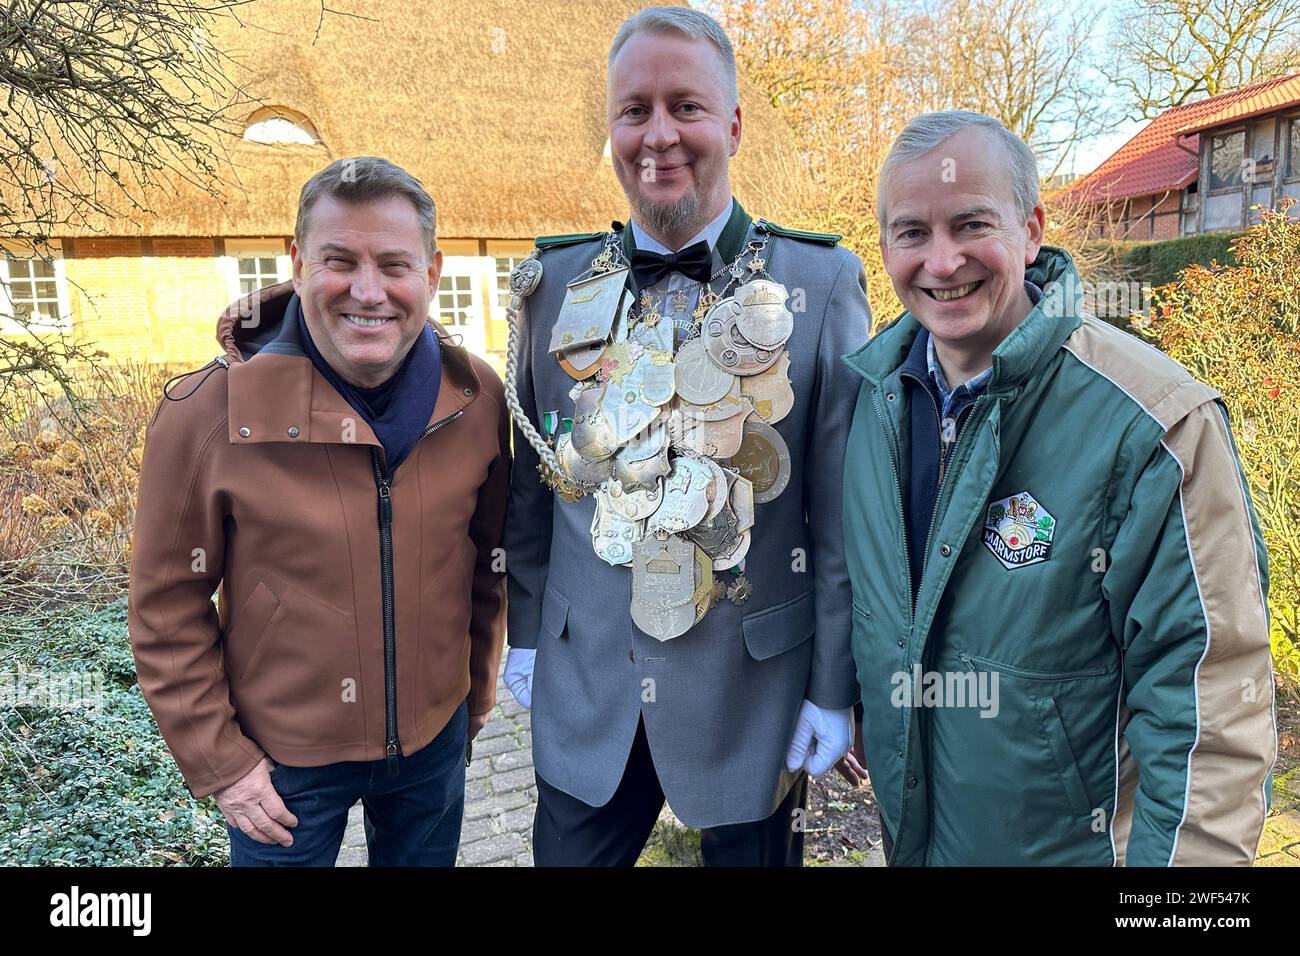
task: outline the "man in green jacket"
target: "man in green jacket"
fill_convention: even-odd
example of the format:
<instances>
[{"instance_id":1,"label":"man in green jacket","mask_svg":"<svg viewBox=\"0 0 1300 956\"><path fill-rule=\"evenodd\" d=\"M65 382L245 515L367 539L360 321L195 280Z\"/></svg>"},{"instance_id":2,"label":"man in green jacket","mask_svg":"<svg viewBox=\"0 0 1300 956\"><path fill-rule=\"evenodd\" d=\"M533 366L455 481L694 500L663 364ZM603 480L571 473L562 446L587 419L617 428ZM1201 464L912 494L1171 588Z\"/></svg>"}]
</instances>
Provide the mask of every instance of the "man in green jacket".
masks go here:
<instances>
[{"instance_id":1,"label":"man in green jacket","mask_svg":"<svg viewBox=\"0 0 1300 956\"><path fill-rule=\"evenodd\" d=\"M1080 279L1068 253L1044 245L1035 159L1027 146L989 116L954 110L918 117L903 131L882 168L878 204L884 265L907 312L845 361L863 377L845 463L845 542L854 598L853 646L864 710L865 753L881 810L890 865L1250 865L1262 831L1275 755L1274 694L1266 605L1266 556L1219 395L1153 348L1080 312Z\"/></svg>"}]
</instances>

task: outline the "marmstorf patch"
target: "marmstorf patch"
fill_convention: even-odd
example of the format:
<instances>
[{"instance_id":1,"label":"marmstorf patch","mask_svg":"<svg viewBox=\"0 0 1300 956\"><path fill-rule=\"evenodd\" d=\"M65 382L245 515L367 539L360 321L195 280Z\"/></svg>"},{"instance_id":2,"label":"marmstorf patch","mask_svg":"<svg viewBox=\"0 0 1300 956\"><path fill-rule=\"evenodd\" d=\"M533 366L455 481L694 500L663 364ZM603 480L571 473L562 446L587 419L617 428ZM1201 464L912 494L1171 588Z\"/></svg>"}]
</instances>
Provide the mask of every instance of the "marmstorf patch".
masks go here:
<instances>
[{"instance_id":1,"label":"marmstorf patch","mask_svg":"<svg viewBox=\"0 0 1300 956\"><path fill-rule=\"evenodd\" d=\"M1046 561L1051 557L1053 540L1056 524L1054 517L1026 491L990 503L982 536L983 543L1005 568L1014 569Z\"/></svg>"}]
</instances>

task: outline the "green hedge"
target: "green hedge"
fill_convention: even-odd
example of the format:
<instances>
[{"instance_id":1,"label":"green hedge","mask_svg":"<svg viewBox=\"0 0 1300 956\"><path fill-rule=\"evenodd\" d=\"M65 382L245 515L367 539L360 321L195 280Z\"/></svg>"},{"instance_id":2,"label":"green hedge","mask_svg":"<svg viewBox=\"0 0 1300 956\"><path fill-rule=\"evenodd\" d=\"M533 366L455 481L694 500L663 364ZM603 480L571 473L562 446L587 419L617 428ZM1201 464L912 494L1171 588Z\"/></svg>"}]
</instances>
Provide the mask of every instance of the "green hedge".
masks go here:
<instances>
[{"instance_id":1,"label":"green hedge","mask_svg":"<svg viewBox=\"0 0 1300 956\"><path fill-rule=\"evenodd\" d=\"M1148 281L1154 286L1167 284L1175 281L1182 270L1192 264L1209 265L1214 259L1221 263L1236 265L1236 260L1230 245L1242 233L1207 233L1159 242L1142 243L1129 254L1129 265L1144 281Z\"/></svg>"},{"instance_id":2,"label":"green hedge","mask_svg":"<svg viewBox=\"0 0 1300 956\"><path fill-rule=\"evenodd\" d=\"M0 703L0 865L225 865L230 844L222 817L213 800L194 800L185 787L138 687L126 629L126 602L124 598L101 612L63 605L38 614L6 614L0 624L0 670L5 676L6 697ZM14 694L14 674L23 672L97 674L98 706L51 707L39 699Z\"/></svg>"},{"instance_id":3,"label":"green hedge","mask_svg":"<svg viewBox=\"0 0 1300 956\"><path fill-rule=\"evenodd\" d=\"M1095 248L1120 249L1121 266L1133 281L1159 286L1174 282L1182 270L1193 263L1207 266L1214 260L1224 264L1237 264L1230 245L1241 233L1215 232L1159 241L1095 241L1089 244Z\"/></svg>"}]
</instances>

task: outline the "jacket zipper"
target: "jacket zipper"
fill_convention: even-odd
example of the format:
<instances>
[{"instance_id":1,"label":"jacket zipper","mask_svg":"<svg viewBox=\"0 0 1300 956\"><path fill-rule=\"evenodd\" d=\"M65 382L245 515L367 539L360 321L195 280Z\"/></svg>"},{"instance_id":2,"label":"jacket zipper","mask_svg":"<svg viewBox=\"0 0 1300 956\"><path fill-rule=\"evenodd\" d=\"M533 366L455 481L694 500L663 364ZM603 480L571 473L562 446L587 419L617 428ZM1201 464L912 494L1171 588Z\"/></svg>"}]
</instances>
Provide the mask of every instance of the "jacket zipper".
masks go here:
<instances>
[{"instance_id":1,"label":"jacket zipper","mask_svg":"<svg viewBox=\"0 0 1300 956\"><path fill-rule=\"evenodd\" d=\"M885 436L894 480L894 487L903 542L903 563L908 587L907 594L911 595L913 590L910 569L910 558L908 554L906 519L903 507L901 484L897 461L897 439L891 434L887 424L888 420L880 403L878 389L872 389L872 397L882 432ZM914 616L914 602L909 601L909 635L912 629Z\"/></svg>"},{"instance_id":2,"label":"jacket zipper","mask_svg":"<svg viewBox=\"0 0 1300 956\"><path fill-rule=\"evenodd\" d=\"M386 727L386 776L391 779L397 776L397 760L401 752L397 718L397 696L393 577L391 476L385 474L385 468L381 467L379 450L371 445L371 456L378 498L378 526L380 541L381 573L381 589L383 613ZM458 409L455 413L426 428L416 443L462 415L464 409Z\"/></svg>"},{"instance_id":3,"label":"jacket zipper","mask_svg":"<svg viewBox=\"0 0 1300 956\"><path fill-rule=\"evenodd\" d=\"M983 657L963 653L958 653L958 658L972 670L979 666L991 671L996 671L1027 680L1052 681L1065 681L1106 676L1113 672L1113 666L1100 666L1072 672L1050 672L1030 670L1006 664Z\"/></svg>"},{"instance_id":4,"label":"jacket zipper","mask_svg":"<svg viewBox=\"0 0 1300 956\"><path fill-rule=\"evenodd\" d=\"M946 470L942 462L942 449L941 452L940 482L936 494L935 506L932 512L931 519L922 556L922 576L928 564L928 557L936 522L947 486L946 480L947 476ZM962 411L969 411L973 420L974 412L985 402L986 394L980 394L973 405ZM961 447L961 441L966 437L964 433L958 437L957 443L952 452L952 458L956 457L957 452Z\"/></svg>"}]
</instances>

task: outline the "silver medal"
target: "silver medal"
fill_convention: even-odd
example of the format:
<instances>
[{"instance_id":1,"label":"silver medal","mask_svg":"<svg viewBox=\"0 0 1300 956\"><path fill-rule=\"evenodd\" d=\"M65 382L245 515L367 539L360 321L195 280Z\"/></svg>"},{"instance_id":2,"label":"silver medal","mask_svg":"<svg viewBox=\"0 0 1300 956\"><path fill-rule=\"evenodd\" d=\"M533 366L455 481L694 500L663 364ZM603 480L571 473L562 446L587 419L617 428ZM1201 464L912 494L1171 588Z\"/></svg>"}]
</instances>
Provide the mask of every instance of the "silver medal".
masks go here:
<instances>
[{"instance_id":1,"label":"silver medal","mask_svg":"<svg viewBox=\"0 0 1300 956\"><path fill-rule=\"evenodd\" d=\"M725 553L713 557L713 566L715 570L726 570L737 566L744 558L749 550L752 538L750 531L746 531L741 534L733 549Z\"/></svg>"},{"instance_id":2,"label":"silver medal","mask_svg":"<svg viewBox=\"0 0 1300 956\"><path fill-rule=\"evenodd\" d=\"M619 480L612 478L602 488L610 508L617 514L630 521L642 521L650 517L658 507L662 499L662 479L655 479L655 485L648 489L626 490Z\"/></svg>"},{"instance_id":3,"label":"silver medal","mask_svg":"<svg viewBox=\"0 0 1300 956\"><path fill-rule=\"evenodd\" d=\"M626 519L608 507L603 495L597 495L591 528L593 550L600 559L611 566L630 565L633 557L633 546L644 535L643 522Z\"/></svg>"},{"instance_id":4,"label":"silver medal","mask_svg":"<svg viewBox=\"0 0 1300 956\"><path fill-rule=\"evenodd\" d=\"M598 484L609 478L613 472L613 459L609 457L596 461L588 460L574 448L571 433L564 433L559 436L556 443L556 453L562 468L569 477L582 484Z\"/></svg>"},{"instance_id":5,"label":"silver medal","mask_svg":"<svg viewBox=\"0 0 1300 956\"><path fill-rule=\"evenodd\" d=\"M737 377L720 367L709 357L704 338L696 338L685 343L678 351L674 359L677 392L685 401L702 406L718 401L732 391Z\"/></svg>"},{"instance_id":6,"label":"silver medal","mask_svg":"<svg viewBox=\"0 0 1300 956\"><path fill-rule=\"evenodd\" d=\"M779 351L762 348L748 341L738 327L736 322L741 308L734 298L729 297L720 301L710 312L705 321L705 336L707 353L719 366L740 376L751 375L764 371L776 362L779 357Z\"/></svg>"},{"instance_id":7,"label":"silver medal","mask_svg":"<svg viewBox=\"0 0 1300 956\"><path fill-rule=\"evenodd\" d=\"M655 407L662 407L672 400L675 393L675 370L671 351L650 350L639 364L641 397L644 402Z\"/></svg>"},{"instance_id":8,"label":"silver medal","mask_svg":"<svg viewBox=\"0 0 1300 956\"><path fill-rule=\"evenodd\" d=\"M610 456L618 449L621 443L612 427L608 423L601 409L601 400L605 387L604 383L581 389L576 398L572 435L573 447L587 460L601 460Z\"/></svg>"},{"instance_id":9,"label":"silver medal","mask_svg":"<svg viewBox=\"0 0 1300 956\"><path fill-rule=\"evenodd\" d=\"M758 279L737 287L734 297L739 306L736 321L738 329L745 339L760 349L772 350L781 348L793 332L794 324L793 314L785 305L788 293L784 286L773 281Z\"/></svg>"},{"instance_id":10,"label":"silver medal","mask_svg":"<svg viewBox=\"0 0 1300 956\"><path fill-rule=\"evenodd\" d=\"M714 480L710 469L700 461L689 458L677 458L668 477L664 482L663 500L647 522L647 531L652 533L663 532L674 534L690 529L700 522L707 514L710 504L709 492Z\"/></svg>"},{"instance_id":11,"label":"silver medal","mask_svg":"<svg viewBox=\"0 0 1300 956\"><path fill-rule=\"evenodd\" d=\"M730 486L727 472L711 458L706 457L699 460L708 467L714 478L712 495L709 508L704 520L708 521L717 516L727 504Z\"/></svg>"},{"instance_id":12,"label":"silver medal","mask_svg":"<svg viewBox=\"0 0 1300 956\"><path fill-rule=\"evenodd\" d=\"M658 452L643 460L629 460L620 452L614 456L614 468L613 477L617 479L626 491L644 490L655 488L658 479L666 477L670 473L669 448L666 440Z\"/></svg>"},{"instance_id":13,"label":"silver medal","mask_svg":"<svg viewBox=\"0 0 1300 956\"><path fill-rule=\"evenodd\" d=\"M570 284L553 330L548 350L552 353L571 350L608 338L621 309L628 269L620 269Z\"/></svg>"},{"instance_id":14,"label":"silver medal","mask_svg":"<svg viewBox=\"0 0 1300 956\"><path fill-rule=\"evenodd\" d=\"M674 409L668 420L670 441L674 447L708 458L724 459L732 456L740 449L743 436L743 426L748 417L748 411L719 421L707 421L693 418L684 413L683 408L679 406Z\"/></svg>"},{"instance_id":15,"label":"silver medal","mask_svg":"<svg viewBox=\"0 0 1300 956\"><path fill-rule=\"evenodd\" d=\"M784 418L793 407L795 399L794 394L788 375L790 361L788 352L782 352L777 362L768 370L752 376L740 378L742 394L751 399L757 416L769 424L774 424Z\"/></svg>"},{"instance_id":16,"label":"silver medal","mask_svg":"<svg viewBox=\"0 0 1300 956\"><path fill-rule=\"evenodd\" d=\"M627 442L617 453L621 458L631 462L642 461L658 454L663 448L667 440L667 431L664 416L660 416L643 431Z\"/></svg>"},{"instance_id":17,"label":"silver medal","mask_svg":"<svg viewBox=\"0 0 1300 956\"><path fill-rule=\"evenodd\" d=\"M687 402L681 403L681 410L685 416L699 420L714 422L723 420L752 410L753 405L742 393L740 379L733 376L733 385L729 392L717 400L706 405L698 405Z\"/></svg>"},{"instance_id":18,"label":"silver medal","mask_svg":"<svg viewBox=\"0 0 1300 956\"><path fill-rule=\"evenodd\" d=\"M633 546L631 617L637 627L657 640L666 641L686 632L695 621L695 606L692 601L696 585L696 545L674 535L668 535L661 539L654 536L645 536Z\"/></svg>"},{"instance_id":19,"label":"silver medal","mask_svg":"<svg viewBox=\"0 0 1300 956\"><path fill-rule=\"evenodd\" d=\"M738 524L738 530L742 532L750 530L754 526L755 516L755 508L753 486L748 479L735 473L728 472L728 479L730 484L729 499L729 508L737 514Z\"/></svg>"},{"instance_id":20,"label":"silver medal","mask_svg":"<svg viewBox=\"0 0 1300 956\"><path fill-rule=\"evenodd\" d=\"M646 403L641 396L641 375L637 368L650 360L649 353L634 343L615 342L607 348L604 361L606 368L612 369L600 400L600 410L613 434L616 446L621 446L648 426L658 415L658 407Z\"/></svg>"},{"instance_id":21,"label":"silver medal","mask_svg":"<svg viewBox=\"0 0 1300 956\"><path fill-rule=\"evenodd\" d=\"M737 515L730 509L724 507L714 518L704 521L683 535L704 550L712 559L724 556L735 550L740 540Z\"/></svg>"}]
</instances>

